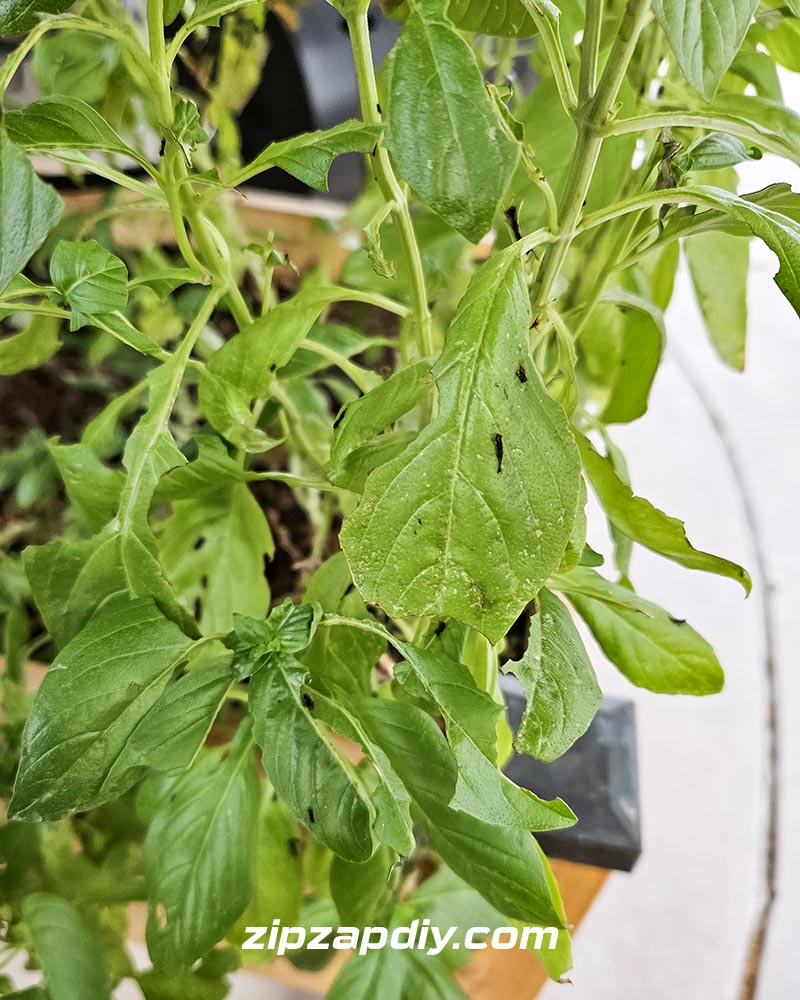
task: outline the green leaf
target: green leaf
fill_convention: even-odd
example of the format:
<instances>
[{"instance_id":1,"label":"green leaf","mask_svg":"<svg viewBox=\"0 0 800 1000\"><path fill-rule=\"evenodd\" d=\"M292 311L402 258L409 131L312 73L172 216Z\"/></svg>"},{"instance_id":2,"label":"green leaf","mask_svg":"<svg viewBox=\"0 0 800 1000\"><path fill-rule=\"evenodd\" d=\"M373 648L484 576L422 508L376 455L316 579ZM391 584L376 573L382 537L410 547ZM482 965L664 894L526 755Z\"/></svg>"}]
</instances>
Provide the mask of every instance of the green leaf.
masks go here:
<instances>
[{"instance_id":1,"label":"green leaf","mask_svg":"<svg viewBox=\"0 0 800 1000\"><path fill-rule=\"evenodd\" d=\"M779 145L784 146L784 155L795 162L800 161L800 152L798 148L800 141L800 114L778 101L751 94L720 93L714 100L714 113L745 122L758 132L763 134Z\"/></svg>"},{"instance_id":2,"label":"green leaf","mask_svg":"<svg viewBox=\"0 0 800 1000\"><path fill-rule=\"evenodd\" d=\"M64 205L55 191L36 176L25 154L5 137L0 136L0 226L3 236L0 246L0 294L6 289L11 281L26 264L59 219ZM0 6L0 18L5 11ZM15 2L11 7L19 9Z\"/></svg>"},{"instance_id":3,"label":"green leaf","mask_svg":"<svg viewBox=\"0 0 800 1000\"><path fill-rule=\"evenodd\" d=\"M37 25L43 15L50 15L64 13L72 4L73 0L0 0L0 37L9 37L24 34Z\"/></svg>"},{"instance_id":4,"label":"green leaf","mask_svg":"<svg viewBox=\"0 0 800 1000\"><path fill-rule=\"evenodd\" d=\"M433 372L439 392L439 414L399 456L370 473L358 509L346 519L340 538L357 586L366 601L378 603L391 615L453 617L479 630L496 643L562 559L573 526L579 493L579 464L563 410L546 392L528 353L529 299L518 254L498 254L478 271L462 301Z\"/></svg>"},{"instance_id":5,"label":"green leaf","mask_svg":"<svg viewBox=\"0 0 800 1000\"><path fill-rule=\"evenodd\" d=\"M258 838L253 864L254 872L254 891L246 909L226 937L238 947L250 936L245 929L249 926L270 926L273 920L280 920L283 926L297 926L303 902L304 879L300 831L285 804L276 798L269 798L264 805L259 819ZM266 951L243 952L244 960L250 957L260 965L271 954Z\"/></svg>"},{"instance_id":6,"label":"green leaf","mask_svg":"<svg viewBox=\"0 0 800 1000\"><path fill-rule=\"evenodd\" d=\"M165 0L163 16L164 25L169 27L174 21L182 11L186 0Z\"/></svg>"},{"instance_id":7,"label":"green leaf","mask_svg":"<svg viewBox=\"0 0 800 1000\"><path fill-rule=\"evenodd\" d=\"M18 110L6 112L3 121L10 139L22 147L36 149L70 148L85 149L98 149L132 156L136 155L98 113L88 104L78 98L65 96L53 96L39 99Z\"/></svg>"},{"instance_id":8,"label":"green leaf","mask_svg":"<svg viewBox=\"0 0 800 1000\"><path fill-rule=\"evenodd\" d=\"M149 389L149 407L137 423L125 446L123 461L127 473L117 517L109 526L106 544L118 551L114 558L127 591L133 596L153 595L168 615L190 631L197 629L193 619L182 609L164 575L158 559L158 548L149 523L149 513L158 482L165 473L186 463L169 430L169 420L182 379L190 343L186 340L168 360L148 375Z\"/></svg>"},{"instance_id":9,"label":"green leaf","mask_svg":"<svg viewBox=\"0 0 800 1000\"><path fill-rule=\"evenodd\" d=\"M434 383L430 374L430 364L420 360L403 368L365 395L346 405L336 422L330 460L326 471L331 482L351 488L363 487L362 465L359 459L364 457L365 449L376 436L410 410L431 391Z\"/></svg>"},{"instance_id":10,"label":"green leaf","mask_svg":"<svg viewBox=\"0 0 800 1000\"><path fill-rule=\"evenodd\" d=\"M599 418L606 423L622 423L634 421L646 412L652 384L660 364L665 336L663 317L660 310L644 299L620 288L604 293L581 337L580 344L581 354L602 407Z\"/></svg>"},{"instance_id":11,"label":"green leaf","mask_svg":"<svg viewBox=\"0 0 800 1000\"><path fill-rule=\"evenodd\" d=\"M146 767L151 767L170 774L177 774L191 766L202 748L233 681L230 655L221 655L195 665L181 676L169 683L152 708L131 733L125 751L126 755Z\"/></svg>"},{"instance_id":12,"label":"green leaf","mask_svg":"<svg viewBox=\"0 0 800 1000\"><path fill-rule=\"evenodd\" d=\"M171 130L173 137L183 150L187 160L191 165L191 154L199 145L209 141L209 137L202 125L198 108L194 101L183 98L176 105L174 111L174 118Z\"/></svg>"},{"instance_id":13,"label":"green leaf","mask_svg":"<svg viewBox=\"0 0 800 1000\"><path fill-rule=\"evenodd\" d=\"M632 683L658 693L701 695L717 693L723 687L724 675L712 648L694 629L683 620L674 618L661 608L643 599L628 588L609 582L591 569L578 567L566 575L553 580L553 585L565 593L594 635L606 656Z\"/></svg>"},{"instance_id":14,"label":"green leaf","mask_svg":"<svg viewBox=\"0 0 800 1000\"><path fill-rule=\"evenodd\" d=\"M87 925L74 907L66 900L54 895L36 893L27 897L23 904L23 915L32 939L34 952L42 968L47 995L52 1000L110 1000L110 985L101 943L95 932Z\"/></svg>"},{"instance_id":15,"label":"green leaf","mask_svg":"<svg viewBox=\"0 0 800 1000\"><path fill-rule=\"evenodd\" d=\"M369 695L373 688L373 670L380 656L386 650L386 641L380 636L353 626L318 629L309 645L300 658L308 666L315 686L322 686L323 690L333 693L341 692L350 695ZM352 583L352 579L344 554L340 551L324 562L307 581L305 601L318 602L324 613L336 613L356 619L369 619L369 615Z\"/></svg>"},{"instance_id":16,"label":"green leaf","mask_svg":"<svg viewBox=\"0 0 800 1000\"><path fill-rule=\"evenodd\" d=\"M398 856L389 848L380 845L369 860L359 863L352 863L334 855L330 870L330 883L331 895L337 909L340 925L363 927L369 925L380 924L393 907L393 885L391 875L393 866Z\"/></svg>"},{"instance_id":17,"label":"green leaf","mask_svg":"<svg viewBox=\"0 0 800 1000\"><path fill-rule=\"evenodd\" d=\"M535 34L535 26L520 0L501 0L488 4L480 0L449 0L447 7L447 15L454 25L461 30L502 37L529 38Z\"/></svg>"},{"instance_id":18,"label":"green leaf","mask_svg":"<svg viewBox=\"0 0 800 1000\"><path fill-rule=\"evenodd\" d=\"M415 844L411 820L408 794L379 743L371 735L369 723L369 712L374 702L372 698L352 697L347 691L341 701L336 701L315 690L312 697L315 715L337 732L362 746L373 768L363 768L361 773L376 813L374 825L375 838L404 858L410 856Z\"/></svg>"},{"instance_id":19,"label":"green leaf","mask_svg":"<svg viewBox=\"0 0 800 1000\"><path fill-rule=\"evenodd\" d=\"M147 927L147 947L156 965L170 968L193 963L222 939L247 906L253 890L253 859L257 844L259 784L255 769L249 723L242 723L225 757L222 750L204 751L194 765L169 791L152 821L144 844L144 862L149 904Z\"/></svg>"},{"instance_id":20,"label":"green leaf","mask_svg":"<svg viewBox=\"0 0 800 1000\"><path fill-rule=\"evenodd\" d=\"M264 668L258 671L250 680L248 709L254 720L255 738L261 749L264 768L278 795L288 806L297 820L307 826L316 838L337 854L350 861L364 861L373 853L373 843L371 830L374 812L358 773L331 739L328 728L314 717L313 698L303 696L302 689L308 669L289 653L275 653Z\"/></svg>"},{"instance_id":21,"label":"green leaf","mask_svg":"<svg viewBox=\"0 0 800 1000\"><path fill-rule=\"evenodd\" d=\"M351 955L343 965L327 994L327 1000L372 1000L379 995L382 1000L405 1000L403 991L408 965L405 952L400 952L390 948L382 948L363 955Z\"/></svg>"},{"instance_id":22,"label":"green leaf","mask_svg":"<svg viewBox=\"0 0 800 1000\"><path fill-rule=\"evenodd\" d=\"M668 39L682 71L690 85L707 101L712 100L719 84L739 49L758 5L758 0L734 0L721 4L716 0L654 0L653 6L655 15Z\"/></svg>"},{"instance_id":23,"label":"green leaf","mask_svg":"<svg viewBox=\"0 0 800 1000\"><path fill-rule=\"evenodd\" d=\"M53 283L71 308L70 330L75 330L86 324L88 315L124 309L127 304L128 292L127 284L128 274L125 264L95 240L79 243L60 241L51 258L50 270Z\"/></svg>"},{"instance_id":24,"label":"green leaf","mask_svg":"<svg viewBox=\"0 0 800 1000\"><path fill-rule=\"evenodd\" d=\"M675 164L682 172L716 170L734 166L749 160L760 160L763 153L756 147L748 147L738 138L722 133L712 133L703 137L688 148L686 152L675 157Z\"/></svg>"},{"instance_id":25,"label":"green leaf","mask_svg":"<svg viewBox=\"0 0 800 1000\"><path fill-rule=\"evenodd\" d=\"M194 611L199 603L199 622L203 632L227 632L232 628L234 613L257 617L265 617L269 602L269 588L264 572L264 557L272 557L275 547L271 532L263 511L245 483L237 483L213 496L174 502L171 514L162 525L159 537L161 564L177 595L188 611Z\"/></svg>"},{"instance_id":26,"label":"green leaf","mask_svg":"<svg viewBox=\"0 0 800 1000\"><path fill-rule=\"evenodd\" d=\"M50 359L59 349L61 345L58 334L62 323L58 318L39 315L33 315L24 330L0 340L0 375L8 376L37 367Z\"/></svg>"},{"instance_id":27,"label":"green leaf","mask_svg":"<svg viewBox=\"0 0 800 1000\"><path fill-rule=\"evenodd\" d=\"M120 46L116 40L89 32L64 31L49 33L38 40L33 50L32 67L34 78L43 96L80 94L82 100L92 105L101 103L108 93L111 79L121 60Z\"/></svg>"},{"instance_id":28,"label":"green leaf","mask_svg":"<svg viewBox=\"0 0 800 1000\"><path fill-rule=\"evenodd\" d=\"M744 370L747 327L747 283L750 262L749 241L721 232L696 233L683 243L683 247L696 297L712 344L723 361L738 370ZM721 186L735 191L737 182L735 170L727 169L717 174L715 180Z\"/></svg>"},{"instance_id":29,"label":"green leaf","mask_svg":"<svg viewBox=\"0 0 800 1000\"><path fill-rule=\"evenodd\" d=\"M37 693L23 734L21 758L9 812L20 819L46 821L95 807L121 794L135 783L142 772L127 746L131 735L156 702L178 665L186 658L193 643L157 609L152 600L144 599L99 611L90 622L58 655Z\"/></svg>"},{"instance_id":30,"label":"green leaf","mask_svg":"<svg viewBox=\"0 0 800 1000\"><path fill-rule=\"evenodd\" d=\"M518 159L519 147L505 136L484 85L482 74L469 45L452 27L434 3L415 4L393 51L389 91L389 113L385 141L400 175L437 214L474 244L490 229L497 207L510 181Z\"/></svg>"},{"instance_id":31,"label":"green leaf","mask_svg":"<svg viewBox=\"0 0 800 1000\"><path fill-rule=\"evenodd\" d=\"M545 874L546 863L529 833L487 823L448 806L458 773L454 759L434 720L413 706L372 699L370 706L363 706L364 716L370 727L370 734L385 752L391 764L412 797L434 848L454 871L504 914L544 925L563 926L554 906L552 891Z\"/></svg>"},{"instance_id":32,"label":"green leaf","mask_svg":"<svg viewBox=\"0 0 800 1000\"><path fill-rule=\"evenodd\" d=\"M382 126L365 124L351 119L330 129L305 133L283 141L271 143L252 161L238 172L230 183L237 185L254 176L273 167L278 167L315 189L323 191L328 190L328 175L333 159L342 154L351 152L370 153L381 138Z\"/></svg>"},{"instance_id":33,"label":"green leaf","mask_svg":"<svg viewBox=\"0 0 800 1000\"><path fill-rule=\"evenodd\" d=\"M515 740L515 749L545 761L551 761L562 755L588 728L602 700L602 693L582 641L564 604L545 587L538 594L536 612L531 616L528 646L520 661L508 661L503 667L504 671L515 675L522 686L527 703Z\"/></svg>"},{"instance_id":34,"label":"green leaf","mask_svg":"<svg viewBox=\"0 0 800 1000\"><path fill-rule=\"evenodd\" d=\"M458 763L459 774L455 793L450 803L452 807L491 823L531 831L553 830L571 826L575 821L574 813L559 799L546 801L511 781L497 768L496 733L497 718L502 709L489 695L478 687L466 666L449 659L433 645L425 650L403 643L394 642L428 696L434 702L445 721L448 740ZM400 663L395 670L395 676L402 685L408 686L408 667Z\"/></svg>"},{"instance_id":35,"label":"green leaf","mask_svg":"<svg viewBox=\"0 0 800 1000\"><path fill-rule=\"evenodd\" d=\"M100 531L112 518L118 508L125 476L119 471L104 465L88 445L81 443L65 445L51 439L48 446L63 481L72 508L84 526L93 532Z\"/></svg>"},{"instance_id":36,"label":"green leaf","mask_svg":"<svg viewBox=\"0 0 800 1000\"><path fill-rule=\"evenodd\" d=\"M238 679L245 679L268 665L280 653L296 654L305 651L314 637L321 614L320 606L308 602L296 605L287 597L282 604L274 609L266 620L258 620L235 614L234 619L234 630L226 639L227 644L235 651L234 669Z\"/></svg>"},{"instance_id":37,"label":"green leaf","mask_svg":"<svg viewBox=\"0 0 800 1000\"><path fill-rule=\"evenodd\" d=\"M678 215L665 226L663 235L672 239L682 236L712 230L730 232L735 235L756 235L776 254L780 266L774 280L795 310L800 315L800 208L800 198L787 184L775 184L761 191L742 197L721 188L709 187L692 188L717 207L705 212Z\"/></svg>"},{"instance_id":38,"label":"green leaf","mask_svg":"<svg viewBox=\"0 0 800 1000\"><path fill-rule=\"evenodd\" d=\"M747 241L724 233L705 233L692 236L683 244L695 293L711 342L721 359L736 370L744 371L747 327L747 281L750 264L749 245Z\"/></svg>"},{"instance_id":39,"label":"green leaf","mask_svg":"<svg viewBox=\"0 0 800 1000\"><path fill-rule=\"evenodd\" d=\"M258 1L256 0L199 0L193 12L186 25L187 29L193 30L202 25L219 26L220 18L226 15Z\"/></svg>"},{"instance_id":40,"label":"green leaf","mask_svg":"<svg viewBox=\"0 0 800 1000\"><path fill-rule=\"evenodd\" d=\"M630 487L619 478L608 459L600 455L585 437L576 433L576 438L587 477L612 523L634 541L688 568L700 570L731 578L740 583L749 595L752 584L748 573L740 566L728 560L694 548L687 539L683 523L659 510L643 498L634 495Z\"/></svg>"},{"instance_id":41,"label":"green leaf","mask_svg":"<svg viewBox=\"0 0 800 1000\"><path fill-rule=\"evenodd\" d=\"M275 444L262 432L247 426L250 404L253 399L266 397L278 371L291 360L323 310L335 301L358 297L359 293L334 286L309 285L252 323L214 352L207 362L206 375L200 381L200 406L212 425L237 446L260 451Z\"/></svg>"},{"instance_id":42,"label":"green leaf","mask_svg":"<svg viewBox=\"0 0 800 1000\"><path fill-rule=\"evenodd\" d=\"M793 72L800 72L800 24L795 18L785 17L776 23L768 24L756 22L750 30L750 38L764 48L777 63ZM793 13L798 17L796 9Z\"/></svg>"}]
</instances>

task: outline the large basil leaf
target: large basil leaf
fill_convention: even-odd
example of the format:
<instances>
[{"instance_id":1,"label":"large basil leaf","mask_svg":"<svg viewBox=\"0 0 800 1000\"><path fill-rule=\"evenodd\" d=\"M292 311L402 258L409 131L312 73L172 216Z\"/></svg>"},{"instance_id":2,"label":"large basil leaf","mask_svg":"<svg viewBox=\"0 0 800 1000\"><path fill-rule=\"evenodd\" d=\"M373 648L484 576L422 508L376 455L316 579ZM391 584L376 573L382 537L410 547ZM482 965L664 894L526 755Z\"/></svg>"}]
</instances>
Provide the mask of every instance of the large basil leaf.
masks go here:
<instances>
[{"instance_id":1,"label":"large basil leaf","mask_svg":"<svg viewBox=\"0 0 800 1000\"><path fill-rule=\"evenodd\" d=\"M36 893L27 897L23 904L23 915L31 936L34 952L42 968L47 995L50 1000L110 1000L110 983L101 941L68 901L58 896L41 893Z\"/></svg>"},{"instance_id":2,"label":"large basil leaf","mask_svg":"<svg viewBox=\"0 0 800 1000\"><path fill-rule=\"evenodd\" d=\"M314 836L337 854L350 861L364 861L373 851L372 832L373 810L359 774L332 740L327 727L315 717L313 699L301 690L309 670L289 653L277 652L250 680L249 711L254 720L255 737L260 747L266 772L281 799L287 804L296 818L310 829Z\"/></svg>"},{"instance_id":3,"label":"large basil leaf","mask_svg":"<svg viewBox=\"0 0 800 1000\"><path fill-rule=\"evenodd\" d=\"M607 657L632 683L658 693L701 695L717 693L723 687L724 675L712 648L686 621L674 618L661 608L643 599L627 588L608 581L591 569L579 567L554 581L554 585L564 592L591 630Z\"/></svg>"},{"instance_id":4,"label":"large basil leaf","mask_svg":"<svg viewBox=\"0 0 800 1000\"><path fill-rule=\"evenodd\" d=\"M527 341L531 307L518 253L500 254L481 268L471 282L448 333L445 348L432 371L439 390L439 414L399 456L369 474L359 508L345 520L341 538L355 582L365 600L378 603L391 615L453 617L483 632L492 641L497 642L561 560L574 523L579 493L579 463L563 410L547 393L529 356Z\"/></svg>"},{"instance_id":5,"label":"large basil leaf","mask_svg":"<svg viewBox=\"0 0 800 1000\"><path fill-rule=\"evenodd\" d=\"M654 0L653 6L656 17L668 39L683 73L690 85L707 101L712 100L719 84L740 47L758 5L758 0L727 0L723 4L717 0Z\"/></svg>"},{"instance_id":6,"label":"large basil leaf","mask_svg":"<svg viewBox=\"0 0 800 1000\"><path fill-rule=\"evenodd\" d=\"M38 178L22 150L0 135L0 229L3 235L0 245L0 293L2 293L42 243L61 215L63 203L54 190ZM0 19L3 13L3 6L0 6Z\"/></svg>"},{"instance_id":7,"label":"large basil leaf","mask_svg":"<svg viewBox=\"0 0 800 1000\"><path fill-rule=\"evenodd\" d=\"M602 700L602 692L580 636L565 605L545 587L538 594L536 612L531 615L528 645L521 659L507 662L502 669L515 675L521 684L528 702L514 741L517 750L545 761L552 761L564 753L588 728Z\"/></svg>"},{"instance_id":8,"label":"large basil leaf","mask_svg":"<svg viewBox=\"0 0 800 1000\"><path fill-rule=\"evenodd\" d=\"M140 764L127 746L131 735L156 702L179 663L185 659L193 643L146 598L98 612L90 622L58 655L37 693L23 735L21 758L9 812L23 820L50 820L95 807L121 794L141 776Z\"/></svg>"},{"instance_id":9,"label":"large basil leaf","mask_svg":"<svg viewBox=\"0 0 800 1000\"><path fill-rule=\"evenodd\" d=\"M144 846L144 861L149 903L147 942L152 961L166 969L191 964L215 946L240 916L251 898L253 883L253 857L256 849L259 800L259 784L255 769L249 723L242 723L226 757L221 750L205 751L190 770L169 788L151 823Z\"/></svg>"},{"instance_id":10,"label":"large basil leaf","mask_svg":"<svg viewBox=\"0 0 800 1000\"><path fill-rule=\"evenodd\" d=\"M608 459L597 452L587 438L576 434L584 468L591 484L610 520L616 527L634 541L688 568L701 570L734 579L749 593L752 585L749 575L742 567L726 559L694 548L686 537L684 526L677 518L670 517L643 498L636 496L628 485L619 478Z\"/></svg>"},{"instance_id":11,"label":"large basil leaf","mask_svg":"<svg viewBox=\"0 0 800 1000\"><path fill-rule=\"evenodd\" d=\"M495 213L517 163L519 148L504 135L472 50L448 22L437 3L416 2L393 51L389 87L389 116L384 140L401 176L438 215L472 242L478 242L491 226Z\"/></svg>"}]
</instances>

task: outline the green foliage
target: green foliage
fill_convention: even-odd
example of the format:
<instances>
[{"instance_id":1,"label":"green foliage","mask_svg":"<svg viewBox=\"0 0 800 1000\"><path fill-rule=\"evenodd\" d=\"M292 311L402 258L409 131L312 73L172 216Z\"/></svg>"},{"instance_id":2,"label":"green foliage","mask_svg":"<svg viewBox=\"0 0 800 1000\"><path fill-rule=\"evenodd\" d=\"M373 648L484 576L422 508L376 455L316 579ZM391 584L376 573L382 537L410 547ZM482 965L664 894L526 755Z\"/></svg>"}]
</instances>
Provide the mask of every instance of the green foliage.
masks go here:
<instances>
[{"instance_id":1,"label":"green foliage","mask_svg":"<svg viewBox=\"0 0 800 1000\"><path fill-rule=\"evenodd\" d=\"M553 979L570 969L569 915L535 835L576 821L567 803L518 787L501 770L513 744L502 711L501 669L517 677L528 703L513 746L547 762L564 753L589 727L602 695L572 612L585 622L604 655L633 683L660 693L706 695L720 690L724 675L711 647L691 626L636 593L636 549L751 586L737 562L692 546L681 522L634 492L625 459L608 430L644 415L663 359L675 273L684 259L712 345L727 365L744 367L750 239L760 238L778 258L777 286L800 314L800 199L786 183L741 193L735 169L767 152L800 164L800 116L782 103L777 65L797 71L798 4L585 0L414 0L388 5L403 24L398 42L376 77L368 29L369 0L332 0L350 31L361 118L273 143L243 162L235 117L262 74L264 4L233 0L148 2L146 31L135 30L125 4L0 0L0 34L25 36L0 70L2 95L28 50L41 96L24 107L4 106L0 139L0 367L16 417L1 433L0 634L2 640L0 785L10 817L0 828L4 944L27 950L43 970L42 1000L96 1000L132 977L147 1000L223 1000L249 926L329 923L401 925L416 917L444 925L539 923L561 928L557 950L538 954ZM285 281L292 250L279 233L254 234L237 216L243 184L274 166L323 191L335 157L363 153L370 181L345 218L347 248L363 239L341 268L323 251L316 270ZM466 952L450 949L438 957L390 950L349 958L329 993L335 1000L463 997L451 974ZM62 198L36 172L42 155L89 188L97 175L108 185L89 210L62 213ZM150 968L134 974L124 949L128 901L147 901ZM38 692L27 692L24 664L34 654L50 664ZM153 218L168 227L155 249L131 222ZM597 540L589 485L610 527L611 546ZM308 948L292 958L300 968L317 969L331 956ZM538 84L528 91L513 68L526 58Z\"/></svg>"},{"instance_id":2,"label":"green foliage","mask_svg":"<svg viewBox=\"0 0 800 1000\"><path fill-rule=\"evenodd\" d=\"M435 212L472 242L478 242L490 227L498 205L516 164L518 151L500 127L471 49L442 15L437 4L424 0L414 0L412 11L392 55L388 95L392 111L388 119L386 142L401 176ZM424 97L420 99L420 81L425 81Z\"/></svg>"}]
</instances>

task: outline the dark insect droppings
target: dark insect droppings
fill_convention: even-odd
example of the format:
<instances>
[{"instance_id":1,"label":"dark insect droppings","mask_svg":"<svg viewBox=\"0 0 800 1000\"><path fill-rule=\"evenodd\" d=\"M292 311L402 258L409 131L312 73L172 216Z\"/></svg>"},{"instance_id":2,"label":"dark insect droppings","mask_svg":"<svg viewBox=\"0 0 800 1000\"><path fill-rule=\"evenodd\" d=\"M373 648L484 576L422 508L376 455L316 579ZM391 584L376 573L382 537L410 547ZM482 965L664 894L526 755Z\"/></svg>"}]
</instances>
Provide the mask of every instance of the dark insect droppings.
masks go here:
<instances>
[{"instance_id":1,"label":"dark insect droppings","mask_svg":"<svg viewBox=\"0 0 800 1000\"><path fill-rule=\"evenodd\" d=\"M440 621L437 626L435 630L435 636L441 636L444 631L446 627L446 621Z\"/></svg>"},{"instance_id":2,"label":"dark insect droppings","mask_svg":"<svg viewBox=\"0 0 800 1000\"><path fill-rule=\"evenodd\" d=\"M303 704L309 711L314 709L315 703L313 699L307 692L303 692L301 697Z\"/></svg>"},{"instance_id":3,"label":"dark insect droppings","mask_svg":"<svg viewBox=\"0 0 800 1000\"><path fill-rule=\"evenodd\" d=\"M522 240L522 235L518 221L518 214L516 206L511 205L506 211L505 214L506 218L515 240Z\"/></svg>"},{"instance_id":4,"label":"dark insect droppings","mask_svg":"<svg viewBox=\"0 0 800 1000\"><path fill-rule=\"evenodd\" d=\"M159 150L159 158L163 157L165 153L166 143L166 139L162 137Z\"/></svg>"},{"instance_id":5,"label":"dark insect droppings","mask_svg":"<svg viewBox=\"0 0 800 1000\"><path fill-rule=\"evenodd\" d=\"M315 817L313 808L308 807L307 811L307 815L310 826L315 823Z\"/></svg>"},{"instance_id":6,"label":"dark insect droppings","mask_svg":"<svg viewBox=\"0 0 800 1000\"><path fill-rule=\"evenodd\" d=\"M287 841L287 845L290 855L295 858L299 856L300 850L300 843L297 837L292 837Z\"/></svg>"},{"instance_id":7,"label":"dark insect droppings","mask_svg":"<svg viewBox=\"0 0 800 1000\"><path fill-rule=\"evenodd\" d=\"M519 382L522 384L526 383L528 379L526 370L524 366L520 364L516 372L516 376Z\"/></svg>"},{"instance_id":8,"label":"dark insect droppings","mask_svg":"<svg viewBox=\"0 0 800 1000\"><path fill-rule=\"evenodd\" d=\"M497 461L497 474L501 473L502 469L503 453L503 439L501 434L497 433L494 437L495 449Z\"/></svg>"}]
</instances>

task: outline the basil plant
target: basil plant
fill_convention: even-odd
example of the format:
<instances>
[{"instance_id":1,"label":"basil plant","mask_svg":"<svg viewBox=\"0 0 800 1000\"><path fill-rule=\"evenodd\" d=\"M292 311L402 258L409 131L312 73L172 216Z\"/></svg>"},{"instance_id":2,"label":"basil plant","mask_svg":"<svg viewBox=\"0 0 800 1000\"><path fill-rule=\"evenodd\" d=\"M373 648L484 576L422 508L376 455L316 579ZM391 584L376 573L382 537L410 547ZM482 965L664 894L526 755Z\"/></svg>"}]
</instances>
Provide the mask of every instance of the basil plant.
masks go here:
<instances>
[{"instance_id":1,"label":"basil plant","mask_svg":"<svg viewBox=\"0 0 800 1000\"><path fill-rule=\"evenodd\" d=\"M587 730L602 697L576 618L632 684L666 694L713 695L724 679L711 645L688 624L639 594L629 566L635 546L751 588L743 567L691 544L680 521L633 491L614 428L642 417L663 354L665 312L683 254L714 349L733 368L744 367L749 240L760 238L777 256L776 284L800 310L800 198L785 184L739 193L736 165L768 153L800 164L800 117L782 103L779 66L800 71L800 5L794 0L405 0L384 5L400 36L381 66L370 52L370 0L331 0L350 38L361 116L271 144L247 160L237 125L267 59L266 20L303 14L258 0L0 0L4 110L0 130L0 368L9 418L0 438L0 599L4 652L0 793L8 804L0 835L2 940L43 969L43 985L12 995L60 1000L99 1000L133 976L144 998L222 998L239 963L275 954L242 950L249 926L446 924L559 928L558 947L535 952L555 980L571 968L568 917L536 834L573 825L569 786L552 802L512 782L502 770L512 750L551 762ZM351 251L344 261L326 250L296 275L280 234L243 223L248 182L274 167L323 192L335 157L355 151L366 160L367 186L343 222ZM454 972L466 956L450 947L439 954L383 949L349 957L329 991L334 1000L381 997L463 998ZM125 944L136 903L146 905L149 966L133 968ZM611 538L603 555L586 542L587 487L605 511ZM516 733L506 725L499 677L514 674L528 702ZM319 969L334 953L299 948L290 958L302 969ZM38 85L27 104L9 97L23 71ZM337 240L318 226L310 242L330 248Z\"/></svg>"}]
</instances>

